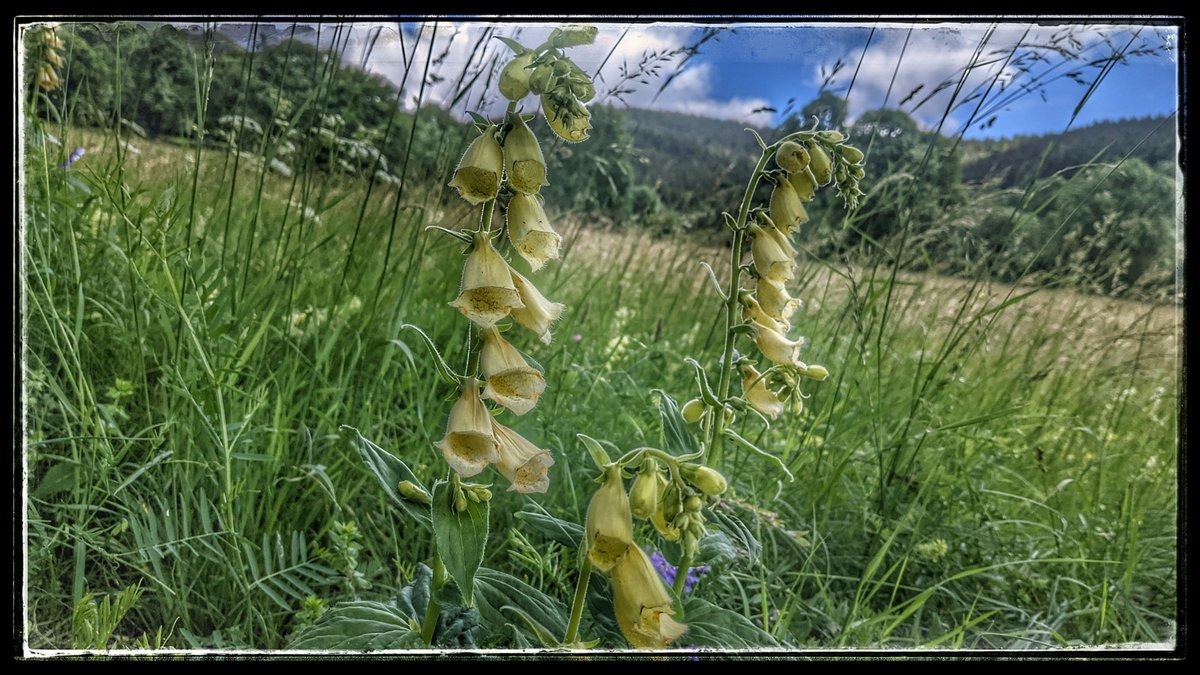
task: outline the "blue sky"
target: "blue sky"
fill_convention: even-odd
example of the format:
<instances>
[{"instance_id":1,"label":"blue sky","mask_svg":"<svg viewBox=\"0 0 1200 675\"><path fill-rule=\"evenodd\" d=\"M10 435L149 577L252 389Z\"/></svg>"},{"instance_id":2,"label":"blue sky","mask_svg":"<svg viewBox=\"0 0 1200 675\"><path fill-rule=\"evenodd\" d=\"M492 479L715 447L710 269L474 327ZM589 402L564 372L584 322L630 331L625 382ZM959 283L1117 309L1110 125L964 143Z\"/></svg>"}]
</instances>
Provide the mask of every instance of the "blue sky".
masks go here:
<instances>
[{"instance_id":1,"label":"blue sky","mask_svg":"<svg viewBox=\"0 0 1200 675\"><path fill-rule=\"evenodd\" d=\"M1097 120L1167 114L1178 108L1176 33L1173 27L1104 25L953 24L947 23L904 24L830 23L804 25L743 23L724 26L716 39L705 43L661 96L653 97L660 81L633 85L639 90L624 97L627 104L750 122L764 127L780 122L780 114L753 111L769 106L782 111L793 98L797 109L816 95L822 84L822 68L829 69L840 59L845 64L833 80L831 89L844 96L857 68L858 74L848 94L850 118L885 104L895 108L916 87L924 84L922 91L900 107L930 129L943 117L954 86L948 86L918 107L914 106L943 82L957 83L965 66L975 62L959 99L994 82L982 108L987 109L965 133L969 139L1062 131L1104 62L1123 50L1129 55L1103 78L1073 125L1079 127ZM599 97L620 79L622 66L633 66L647 54L667 55L701 36L704 27L688 23L602 24L596 44L573 49L570 54L588 73L595 73L611 52L598 77ZM402 40L395 24L365 22L353 26L344 58L359 63L372 43L366 67L416 91L433 24L405 24ZM426 91L428 99L448 101L457 74L464 66L477 67L494 54L505 60L508 50L492 39L484 50L474 48L483 30L493 25L499 35L516 36L529 45L542 41L552 25L512 23L439 23L434 43L432 71L451 75ZM949 111L942 133L957 133L973 115L977 99ZM682 54L660 59L662 73L678 69ZM458 108L480 103L474 91ZM1046 85L1019 96L1013 94L1044 81ZM986 130L978 126L994 114L997 120ZM1061 75L1076 71L1082 84ZM407 61L413 61L406 81L403 76ZM982 41L985 45L978 58L974 54ZM863 52L873 25L876 31Z\"/></svg>"}]
</instances>

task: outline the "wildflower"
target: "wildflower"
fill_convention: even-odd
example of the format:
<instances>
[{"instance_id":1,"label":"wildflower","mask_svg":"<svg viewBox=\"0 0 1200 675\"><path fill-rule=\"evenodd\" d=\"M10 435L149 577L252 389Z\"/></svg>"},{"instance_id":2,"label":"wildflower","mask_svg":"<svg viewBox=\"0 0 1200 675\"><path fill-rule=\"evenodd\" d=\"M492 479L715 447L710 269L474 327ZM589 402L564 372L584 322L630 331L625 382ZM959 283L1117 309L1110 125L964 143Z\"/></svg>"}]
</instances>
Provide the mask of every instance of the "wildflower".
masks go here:
<instances>
[{"instance_id":1,"label":"wildflower","mask_svg":"<svg viewBox=\"0 0 1200 675\"><path fill-rule=\"evenodd\" d=\"M800 305L800 301L790 297L784 284L764 277L759 277L756 288L756 300L766 315L778 321L787 322L791 316Z\"/></svg>"},{"instance_id":2,"label":"wildflower","mask_svg":"<svg viewBox=\"0 0 1200 675\"><path fill-rule=\"evenodd\" d=\"M817 182L810 169L807 167L801 171L789 173L788 177L788 181L791 185L802 202L807 202L814 198L817 186Z\"/></svg>"},{"instance_id":3,"label":"wildflower","mask_svg":"<svg viewBox=\"0 0 1200 675\"><path fill-rule=\"evenodd\" d=\"M536 334L544 344L550 344L551 340L550 325L559 318L565 308L564 304L548 301L529 280L510 268L511 280L519 297L518 304L512 311L512 316L516 322Z\"/></svg>"},{"instance_id":4,"label":"wildflower","mask_svg":"<svg viewBox=\"0 0 1200 675\"><path fill-rule=\"evenodd\" d=\"M51 91L57 88L61 83L59 76L49 64L43 64L39 70L36 81L38 86L45 91Z\"/></svg>"},{"instance_id":5,"label":"wildflower","mask_svg":"<svg viewBox=\"0 0 1200 675\"><path fill-rule=\"evenodd\" d=\"M474 206L497 197L504 164L503 151L495 136L498 127L490 126L472 142L461 159L449 186L456 188L462 198Z\"/></svg>"},{"instance_id":6,"label":"wildflower","mask_svg":"<svg viewBox=\"0 0 1200 675\"><path fill-rule=\"evenodd\" d=\"M681 410L681 416L688 424L693 424L699 421L703 414L705 407L703 402L698 399L692 399L685 403Z\"/></svg>"},{"instance_id":7,"label":"wildflower","mask_svg":"<svg viewBox=\"0 0 1200 675\"><path fill-rule=\"evenodd\" d=\"M790 327L786 321L772 317L765 311L757 300L747 292L742 292L741 301L743 305L743 320L750 322L756 322L774 329L780 332L785 332Z\"/></svg>"},{"instance_id":8,"label":"wildflower","mask_svg":"<svg viewBox=\"0 0 1200 675\"><path fill-rule=\"evenodd\" d=\"M776 162L779 167L790 173L798 172L804 170L807 166L809 162L809 154L801 144L791 141L787 141L780 146L775 155Z\"/></svg>"},{"instance_id":9,"label":"wildflower","mask_svg":"<svg viewBox=\"0 0 1200 675\"><path fill-rule=\"evenodd\" d=\"M782 248L777 240L760 227L752 224L748 228L753 237L751 250L754 266L759 276L780 282L792 279L794 275L793 264L793 258Z\"/></svg>"},{"instance_id":10,"label":"wildflower","mask_svg":"<svg viewBox=\"0 0 1200 675\"><path fill-rule=\"evenodd\" d=\"M469 319L481 327L489 328L513 311L526 306L514 283L514 272L495 249L487 233L481 232L474 236L474 248L466 259L459 297L450 304L458 309Z\"/></svg>"},{"instance_id":11,"label":"wildflower","mask_svg":"<svg viewBox=\"0 0 1200 675\"><path fill-rule=\"evenodd\" d=\"M652 516L657 507L659 492L659 479L657 462L652 458L646 458L641 470L635 479L629 493L632 514L640 519L646 519Z\"/></svg>"},{"instance_id":12,"label":"wildflower","mask_svg":"<svg viewBox=\"0 0 1200 675\"><path fill-rule=\"evenodd\" d=\"M659 575L645 552L639 547L631 546L627 554L613 569L614 612L619 628L631 646L641 649L662 649L685 632L687 625L676 621L672 617L672 601Z\"/></svg>"},{"instance_id":13,"label":"wildflower","mask_svg":"<svg viewBox=\"0 0 1200 675\"><path fill-rule=\"evenodd\" d=\"M761 219L764 223L763 228L766 233L772 237L784 252L791 258L795 257L796 251L787 234L775 225L773 221L766 215L761 215Z\"/></svg>"},{"instance_id":14,"label":"wildflower","mask_svg":"<svg viewBox=\"0 0 1200 675\"><path fill-rule=\"evenodd\" d=\"M76 162L84 156L86 150L82 147L76 147L59 167L63 170L68 170Z\"/></svg>"},{"instance_id":15,"label":"wildflower","mask_svg":"<svg viewBox=\"0 0 1200 675\"><path fill-rule=\"evenodd\" d=\"M741 366L743 398L757 411L767 417L775 419L784 411L784 402L766 386L766 378L751 365L745 364Z\"/></svg>"},{"instance_id":16,"label":"wildflower","mask_svg":"<svg viewBox=\"0 0 1200 675\"><path fill-rule=\"evenodd\" d=\"M586 140L589 136L588 132L592 128L589 111L573 96L562 99L549 94L542 94L541 99L543 113L552 131L561 138L569 142L576 143Z\"/></svg>"},{"instance_id":17,"label":"wildflower","mask_svg":"<svg viewBox=\"0 0 1200 675\"><path fill-rule=\"evenodd\" d=\"M809 219L800 197L790 181L781 179L777 181L771 195L769 208L772 220L783 233L789 235L798 227Z\"/></svg>"},{"instance_id":18,"label":"wildflower","mask_svg":"<svg viewBox=\"0 0 1200 675\"><path fill-rule=\"evenodd\" d=\"M530 92L529 81L531 72L528 67L536 54L532 51L528 51L517 56L505 66L500 75L498 85L500 92L511 101L517 101L525 97Z\"/></svg>"},{"instance_id":19,"label":"wildflower","mask_svg":"<svg viewBox=\"0 0 1200 675\"><path fill-rule=\"evenodd\" d=\"M517 433L493 420L492 429L498 444L499 459L498 467L502 475L510 481L509 491L514 491L525 494L532 493L545 493L549 486L548 470L555 462L550 452L539 448Z\"/></svg>"},{"instance_id":20,"label":"wildflower","mask_svg":"<svg viewBox=\"0 0 1200 675\"><path fill-rule=\"evenodd\" d=\"M806 365L799 361L799 352L805 343L803 338L793 341L788 339L785 335L770 327L756 322L750 322L756 333L756 343L763 355L773 362L779 365L805 369Z\"/></svg>"},{"instance_id":21,"label":"wildflower","mask_svg":"<svg viewBox=\"0 0 1200 675\"><path fill-rule=\"evenodd\" d=\"M537 194L541 187L547 185L546 176L546 166L543 154L536 138L520 115L512 115L513 126L505 138L503 151L504 155L504 166L508 174L509 183L515 190L527 194Z\"/></svg>"},{"instance_id":22,"label":"wildflower","mask_svg":"<svg viewBox=\"0 0 1200 675\"><path fill-rule=\"evenodd\" d=\"M482 396L498 403L518 415L523 415L534 408L547 385L541 372L528 365L518 350L505 340L494 327L485 332L480 357L480 362L486 381Z\"/></svg>"},{"instance_id":23,"label":"wildflower","mask_svg":"<svg viewBox=\"0 0 1200 675\"><path fill-rule=\"evenodd\" d=\"M653 566L668 586L673 586L677 573L677 568L668 562L663 554L658 551L652 551L649 556ZM711 566L707 565L689 567L684 583L683 590L685 594L690 592L700 580L703 575L711 570Z\"/></svg>"},{"instance_id":24,"label":"wildflower","mask_svg":"<svg viewBox=\"0 0 1200 675\"><path fill-rule=\"evenodd\" d=\"M825 380L829 374L828 370L824 366L816 365L809 365L804 373L805 376L819 381Z\"/></svg>"},{"instance_id":25,"label":"wildflower","mask_svg":"<svg viewBox=\"0 0 1200 675\"><path fill-rule=\"evenodd\" d=\"M625 556L628 550L636 549L632 544L632 523L630 503L623 484L620 468L614 466L607 470L605 482L594 494L589 504L585 522L587 554L593 565L600 571L608 572Z\"/></svg>"},{"instance_id":26,"label":"wildflower","mask_svg":"<svg viewBox=\"0 0 1200 675\"><path fill-rule=\"evenodd\" d=\"M727 488L727 482L724 476L716 470L706 466L694 464L685 464L680 467L681 474L684 478L702 491L705 495L714 496L722 494ZM703 503L697 496L693 495L688 498L688 502L695 498L694 502L686 505L691 512L699 511Z\"/></svg>"},{"instance_id":27,"label":"wildflower","mask_svg":"<svg viewBox=\"0 0 1200 675\"><path fill-rule=\"evenodd\" d=\"M510 201L507 213L508 237L520 255L528 261L534 271L540 269L548 260L558 258L561 237L551 228L539 198L534 195L518 193Z\"/></svg>"},{"instance_id":28,"label":"wildflower","mask_svg":"<svg viewBox=\"0 0 1200 675\"><path fill-rule=\"evenodd\" d=\"M492 432L492 418L479 395L477 379L468 379L464 384L460 395L450 412L446 434L437 445L450 467L463 477L470 477L478 474L488 465L500 460L497 441Z\"/></svg>"},{"instance_id":29,"label":"wildflower","mask_svg":"<svg viewBox=\"0 0 1200 675\"><path fill-rule=\"evenodd\" d=\"M810 161L809 167L815 180L818 185L823 186L829 183L832 177L832 164L828 155L820 145L813 143L809 145Z\"/></svg>"},{"instance_id":30,"label":"wildflower","mask_svg":"<svg viewBox=\"0 0 1200 675\"><path fill-rule=\"evenodd\" d=\"M48 49L45 54L46 60L55 67L59 68L64 67L65 61L59 53L52 49Z\"/></svg>"}]
</instances>

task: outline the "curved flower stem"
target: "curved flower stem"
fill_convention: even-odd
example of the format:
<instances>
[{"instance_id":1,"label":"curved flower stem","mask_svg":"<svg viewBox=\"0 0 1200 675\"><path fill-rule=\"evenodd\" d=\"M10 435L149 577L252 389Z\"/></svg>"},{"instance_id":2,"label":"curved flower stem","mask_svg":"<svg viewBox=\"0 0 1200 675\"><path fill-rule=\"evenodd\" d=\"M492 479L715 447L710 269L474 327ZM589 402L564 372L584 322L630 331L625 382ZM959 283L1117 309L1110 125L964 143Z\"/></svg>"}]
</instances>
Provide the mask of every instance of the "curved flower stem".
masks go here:
<instances>
[{"instance_id":1,"label":"curved flower stem","mask_svg":"<svg viewBox=\"0 0 1200 675\"><path fill-rule=\"evenodd\" d=\"M693 560L690 554L685 553L676 571L676 575L673 584L673 589L677 602L677 609L681 618L683 615L683 596L685 591L686 579Z\"/></svg>"},{"instance_id":2,"label":"curved flower stem","mask_svg":"<svg viewBox=\"0 0 1200 675\"><path fill-rule=\"evenodd\" d=\"M430 595L426 611L421 626L421 637L423 642L428 645L432 644L440 613L440 606L435 599L436 591L445 583L446 570L439 556L435 556L433 560L433 578L430 589Z\"/></svg>"},{"instance_id":3,"label":"curved flower stem","mask_svg":"<svg viewBox=\"0 0 1200 675\"><path fill-rule=\"evenodd\" d=\"M569 621L563 642L566 646L576 642L582 611L587 589L589 584L592 566L589 558L585 556L579 570L579 575L571 609Z\"/></svg>"}]
</instances>

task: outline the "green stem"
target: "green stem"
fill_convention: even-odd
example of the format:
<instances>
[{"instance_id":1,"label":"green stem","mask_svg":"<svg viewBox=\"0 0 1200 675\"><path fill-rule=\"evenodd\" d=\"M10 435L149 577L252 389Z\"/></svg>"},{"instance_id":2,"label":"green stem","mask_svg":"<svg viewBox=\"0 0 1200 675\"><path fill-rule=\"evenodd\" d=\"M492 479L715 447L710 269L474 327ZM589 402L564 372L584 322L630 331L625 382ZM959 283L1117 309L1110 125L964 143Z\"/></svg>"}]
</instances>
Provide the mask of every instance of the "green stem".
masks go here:
<instances>
[{"instance_id":1,"label":"green stem","mask_svg":"<svg viewBox=\"0 0 1200 675\"><path fill-rule=\"evenodd\" d=\"M693 558L690 554L685 553L677 569L673 585L673 590L676 597L678 614L681 619L683 616L683 598L686 579L692 563Z\"/></svg>"},{"instance_id":2,"label":"green stem","mask_svg":"<svg viewBox=\"0 0 1200 675\"><path fill-rule=\"evenodd\" d=\"M568 625L563 642L565 646L576 642L586 592L589 584L592 566L589 558L585 556L580 568Z\"/></svg>"},{"instance_id":3,"label":"green stem","mask_svg":"<svg viewBox=\"0 0 1200 675\"><path fill-rule=\"evenodd\" d=\"M432 644L440 612L440 607L435 598L436 592L444 584L446 573L444 565L439 557L435 556L433 562L434 577L430 589L430 595L426 611L421 625L421 638L428 646Z\"/></svg>"}]
</instances>

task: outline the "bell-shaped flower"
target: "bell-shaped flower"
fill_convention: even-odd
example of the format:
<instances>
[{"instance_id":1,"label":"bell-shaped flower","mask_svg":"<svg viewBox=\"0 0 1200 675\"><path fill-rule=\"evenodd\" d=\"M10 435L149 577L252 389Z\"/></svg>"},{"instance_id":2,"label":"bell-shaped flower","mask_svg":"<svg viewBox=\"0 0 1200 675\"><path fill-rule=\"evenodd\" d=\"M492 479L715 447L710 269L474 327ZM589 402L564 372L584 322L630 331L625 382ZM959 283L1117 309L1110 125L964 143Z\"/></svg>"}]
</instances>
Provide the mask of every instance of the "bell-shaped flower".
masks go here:
<instances>
[{"instance_id":1,"label":"bell-shaped flower","mask_svg":"<svg viewBox=\"0 0 1200 675\"><path fill-rule=\"evenodd\" d=\"M769 418L774 419L783 412L785 406L783 401L767 387L766 378L750 364L743 364L740 368L742 376L742 396L756 411Z\"/></svg>"},{"instance_id":2,"label":"bell-shaped flower","mask_svg":"<svg viewBox=\"0 0 1200 675\"><path fill-rule=\"evenodd\" d=\"M497 130L496 126L490 126L472 142L461 159L449 186L456 188L463 199L474 205L496 198L498 191L504 166L503 151L495 136Z\"/></svg>"},{"instance_id":3,"label":"bell-shaped flower","mask_svg":"<svg viewBox=\"0 0 1200 675\"><path fill-rule=\"evenodd\" d=\"M747 227L753 238L751 249L752 257L755 269L759 276L776 281L784 282L792 279L794 275L794 269L793 256L789 255L780 245L777 239L757 225L752 224Z\"/></svg>"},{"instance_id":4,"label":"bell-shaped flower","mask_svg":"<svg viewBox=\"0 0 1200 675\"><path fill-rule=\"evenodd\" d=\"M761 305L749 292L743 291L740 300L743 307L742 316L744 321L762 324L782 333L787 331L790 327L789 323L785 321L771 316L763 309Z\"/></svg>"},{"instance_id":5,"label":"bell-shaped flower","mask_svg":"<svg viewBox=\"0 0 1200 675\"><path fill-rule=\"evenodd\" d=\"M810 201L814 198L817 187L816 181L809 169L806 168L800 171L794 172L788 174L788 181L791 185L802 202Z\"/></svg>"},{"instance_id":6,"label":"bell-shaped flower","mask_svg":"<svg viewBox=\"0 0 1200 675\"><path fill-rule=\"evenodd\" d=\"M539 448L517 433L493 420L492 427L498 445L499 459L497 465L502 475L510 481L509 491L515 491L521 493L545 493L549 486L549 468L555 463L550 451Z\"/></svg>"},{"instance_id":7,"label":"bell-shaped flower","mask_svg":"<svg viewBox=\"0 0 1200 675\"><path fill-rule=\"evenodd\" d=\"M508 236L519 254L529 262L534 271L540 269L548 260L558 258L561 238L550 226L539 197L517 192L510 201L507 213Z\"/></svg>"},{"instance_id":8,"label":"bell-shaped flower","mask_svg":"<svg viewBox=\"0 0 1200 675\"><path fill-rule=\"evenodd\" d=\"M480 232L474 236L474 246L465 263L459 297L449 304L459 309L464 316L483 328L489 328L515 310L524 308L525 304L514 284L514 272L493 246L487 232Z\"/></svg>"},{"instance_id":9,"label":"bell-shaped flower","mask_svg":"<svg viewBox=\"0 0 1200 675\"><path fill-rule=\"evenodd\" d=\"M809 144L810 161L809 168L818 186L823 186L829 183L833 175L833 169L830 157L820 145L816 143Z\"/></svg>"},{"instance_id":10,"label":"bell-shaped flower","mask_svg":"<svg viewBox=\"0 0 1200 675\"><path fill-rule=\"evenodd\" d=\"M530 91L529 82L531 71L529 67L536 54L531 50L518 55L507 64L501 72L498 83L499 90L506 98L512 101L517 101L525 97Z\"/></svg>"},{"instance_id":11,"label":"bell-shaped flower","mask_svg":"<svg viewBox=\"0 0 1200 675\"><path fill-rule=\"evenodd\" d=\"M788 235L781 231L767 215L760 214L760 218L763 223L762 227L767 233L773 237L783 251L790 257L794 259L796 255L796 251Z\"/></svg>"},{"instance_id":12,"label":"bell-shaped flower","mask_svg":"<svg viewBox=\"0 0 1200 675\"><path fill-rule=\"evenodd\" d=\"M806 168L809 162L809 154L803 146L793 141L787 141L782 144L776 152L775 157L776 162L779 167L790 173L801 171Z\"/></svg>"},{"instance_id":13,"label":"bell-shaped flower","mask_svg":"<svg viewBox=\"0 0 1200 675\"><path fill-rule=\"evenodd\" d=\"M792 234L802 223L807 222L809 218L802 201L790 181L780 178L772 192L769 205L770 215L776 226L787 235Z\"/></svg>"},{"instance_id":14,"label":"bell-shaped flower","mask_svg":"<svg viewBox=\"0 0 1200 675\"><path fill-rule=\"evenodd\" d=\"M608 469L604 482L591 498L585 520L585 532L588 557L594 566L602 572L608 572L630 551L638 549L633 545L631 508L628 496L625 491L620 468L615 466Z\"/></svg>"},{"instance_id":15,"label":"bell-shaped flower","mask_svg":"<svg viewBox=\"0 0 1200 675\"><path fill-rule=\"evenodd\" d=\"M808 367L799 360L799 353L806 341L802 338L794 341L789 339L782 333L769 326L752 321L756 334L756 343L760 351L771 361L779 365L797 368L802 370Z\"/></svg>"},{"instance_id":16,"label":"bell-shaped flower","mask_svg":"<svg viewBox=\"0 0 1200 675\"><path fill-rule=\"evenodd\" d=\"M512 315L515 321L538 336L544 344L550 344L551 340L550 327L561 315L565 308L564 304L548 301L529 280L510 268L512 282L519 296L521 306L512 310Z\"/></svg>"},{"instance_id":17,"label":"bell-shaped flower","mask_svg":"<svg viewBox=\"0 0 1200 675\"><path fill-rule=\"evenodd\" d=\"M507 172L509 184L517 191L527 194L537 194L542 186L548 185L546 178L546 166L543 154L536 137L519 114L510 115L514 125L505 138L503 151L505 168Z\"/></svg>"},{"instance_id":18,"label":"bell-shaped flower","mask_svg":"<svg viewBox=\"0 0 1200 675\"><path fill-rule=\"evenodd\" d=\"M543 94L541 100L543 113L552 131L562 139L572 143L577 143L588 139L591 127L590 112L574 97L559 97L549 94Z\"/></svg>"},{"instance_id":19,"label":"bell-shaped flower","mask_svg":"<svg viewBox=\"0 0 1200 675\"><path fill-rule=\"evenodd\" d=\"M527 363L518 350L502 337L496 328L485 331L480 357L480 364L486 379L482 397L496 402L518 415L523 415L534 408L546 387L546 383L542 374Z\"/></svg>"},{"instance_id":20,"label":"bell-shaped flower","mask_svg":"<svg viewBox=\"0 0 1200 675\"><path fill-rule=\"evenodd\" d=\"M446 434L437 444L448 464L462 477L470 477L478 474L490 464L500 460L498 445L492 430L492 417L480 398L477 379L469 379L463 383L461 394L451 410Z\"/></svg>"},{"instance_id":21,"label":"bell-shaped flower","mask_svg":"<svg viewBox=\"0 0 1200 675\"><path fill-rule=\"evenodd\" d=\"M757 282L755 296L758 304L766 315L778 321L786 323L802 303L797 299L793 299L789 296L784 283L760 277Z\"/></svg>"},{"instance_id":22,"label":"bell-shaped flower","mask_svg":"<svg viewBox=\"0 0 1200 675\"><path fill-rule=\"evenodd\" d=\"M664 649L687 630L687 625L673 619L672 601L663 581L647 555L639 546L630 546L629 551L613 569L612 576L614 614L621 631L631 646L640 649Z\"/></svg>"}]
</instances>

